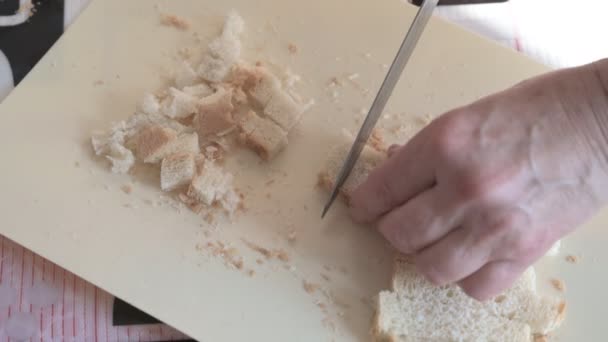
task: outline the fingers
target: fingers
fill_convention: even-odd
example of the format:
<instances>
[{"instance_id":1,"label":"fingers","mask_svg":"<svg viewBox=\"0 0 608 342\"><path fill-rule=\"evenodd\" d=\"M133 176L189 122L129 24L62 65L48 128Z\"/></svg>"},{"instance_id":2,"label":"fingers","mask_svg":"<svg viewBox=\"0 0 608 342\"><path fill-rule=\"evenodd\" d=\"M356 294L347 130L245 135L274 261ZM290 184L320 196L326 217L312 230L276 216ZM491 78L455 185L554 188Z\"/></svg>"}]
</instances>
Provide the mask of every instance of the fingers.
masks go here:
<instances>
[{"instance_id":1,"label":"fingers","mask_svg":"<svg viewBox=\"0 0 608 342\"><path fill-rule=\"evenodd\" d=\"M431 142L424 130L402 147L392 149L393 156L375 170L371 172L367 180L352 194L350 203L352 216L356 221L368 223L376 220L395 207L404 203L411 198L433 185L434 181L434 170L429 151Z\"/></svg>"},{"instance_id":2,"label":"fingers","mask_svg":"<svg viewBox=\"0 0 608 342\"><path fill-rule=\"evenodd\" d=\"M481 301L486 300L499 294L512 286L514 282L518 279L525 270L525 268L522 264L511 261L495 261L484 265L481 269L460 281L459 285L467 295Z\"/></svg>"},{"instance_id":3,"label":"fingers","mask_svg":"<svg viewBox=\"0 0 608 342\"><path fill-rule=\"evenodd\" d=\"M488 262L493 249L493 243L477 229L465 227L459 227L452 231L447 235L436 243L421 251L416 258L416 262L417 270L429 280L436 285L441 286L456 282L474 273Z\"/></svg>"},{"instance_id":4,"label":"fingers","mask_svg":"<svg viewBox=\"0 0 608 342\"><path fill-rule=\"evenodd\" d=\"M451 231L454 227L458 225L459 214L457 208L448 208L449 199L436 187L429 189L382 217L378 223L378 229L391 244L402 253L413 254L434 243Z\"/></svg>"}]
</instances>

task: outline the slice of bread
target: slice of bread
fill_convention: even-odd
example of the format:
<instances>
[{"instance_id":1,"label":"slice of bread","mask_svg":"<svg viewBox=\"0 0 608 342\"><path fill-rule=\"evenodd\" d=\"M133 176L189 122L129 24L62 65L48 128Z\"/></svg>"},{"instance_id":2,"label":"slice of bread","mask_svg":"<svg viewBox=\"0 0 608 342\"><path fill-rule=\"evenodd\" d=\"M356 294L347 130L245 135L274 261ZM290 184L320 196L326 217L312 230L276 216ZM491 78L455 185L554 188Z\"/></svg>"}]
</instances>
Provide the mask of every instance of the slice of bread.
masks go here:
<instances>
[{"instance_id":1,"label":"slice of bread","mask_svg":"<svg viewBox=\"0 0 608 342\"><path fill-rule=\"evenodd\" d=\"M287 133L279 126L270 120L259 116L254 111L248 110L243 116L239 117L238 125L241 132L241 137L247 147L251 149L255 152L262 158L267 161L271 160L279 154L286 146L288 142Z\"/></svg>"},{"instance_id":2,"label":"slice of bread","mask_svg":"<svg viewBox=\"0 0 608 342\"><path fill-rule=\"evenodd\" d=\"M396 257L392 283L392 289L403 297L420 299L432 306L439 305L446 305L454 307L460 307L464 310L472 309L486 312L492 315L520 322L529 325L532 333L539 334L545 334L557 328L563 322L565 311L565 303L562 299L539 295L536 290L536 275L533 267L528 268L519 279L509 289L489 300L482 302L475 300L468 296L456 285L450 285L438 287L429 282L415 270L415 266L409 259L402 257Z\"/></svg>"},{"instance_id":3,"label":"slice of bread","mask_svg":"<svg viewBox=\"0 0 608 342\"><path fill-rule=\"evenodd\" d=\"M170 155L164 158L161 163L161 171L160 175L161 181L161 189L164 191L172 191L178 188L189 184L192 180L196 170L195 158L193 154L186 152L179 152Z\"/></svg>"},{"instance_id":4,"label":"slice of bread","mask_svg":"<svg viewBox=\"0 0 608 342\"><path fill-rule=\"evenodd\" d=\"M253 72L253 76L251 78L253 85L247 91L257 106L261 108L265 108L275 94L282 93L282 89L280 80L272 74L265 68L261 67L256 67Z\"/></svg>"},{"instance_id":5,"label":"slice of bread","mask_svg":"<svg viewBox=\"0 0 608 342\"><path fill-rule=\"evenodd\" d=\"M377 299L377 311L372 332L373 340L378 341L405 342L504 342L524 342L531 341L531 335L529 326L523 323L494 316L482 310L472 309L435 302L431 303L427 302L425 298L407 297L398 292L381 291Z\"/></svg>"},{"instance_id":6,"label":"slice of bread","mask_svg":"<svg viewBox=\"0 0 608 342\"><path fill-rule=\"evenodd\" d=\"M340 190L341 195L345 201L348 201L351 194L356 188L366 180L370 172L382 163L387 158L386 154L377 151L369 146L365 146L360 156L346 181ZM319 186L328 191L332 190L337 176L340 171L352 145L352 142L345 142L336 146L330 151L324 168L320 173L318 179Z\"/></svg>"},{"instance_id":7,"label":"slice of bread","mask_svg":"<svg viewBox=\"0 0 608 342\"><path fill-rule=\"evenodd\" d=\"M161 110L163 114L170 118L176 119L185 118L190 116L197 112L197 106L199 102L197 98L178 89L172 87L169 90L169 95L163 101Z\"/></svg>"},{"instance_id":8,"label":"slice of bread","mask_svg":"<svg viewBox=\"0 0 608 342\"><path fill-rule=\"evenodd\" d=\"M138 159L144 161L154 157L161 149L171 141L177 139L177 134L174 130L158 125L151 125L141 129L133 138L133 142L129 144L134 147L135 154Z\"/></svg>"},{"instance_id":9,"label":"slice of bread","mask_svg":"<svg viewBox=\"0 0 608 342\"><path fill-rule=\"evenodd\" d=\"M235 12L231 12L227 17L221 35L213 40L209 45L209 55L205 56L198 69L199 76L210 82L219 82L225 79L234 64L239 58L241 51L241 43L239 37L244 28L244 20Z\"/></svg>"},{"instance_id":10,"label":"slice of bread","mask_svg":"<svg viewBox=\"0 0 608 342\"><path fill-rule=\"evenodd\" d=\"M200 78L198 74L191 65L187 61L183 61L179 68L177 70L174 78L175 86L180 89L189 86L191 86L199 82L200 82Z\"/></svg>"}]
</instances>

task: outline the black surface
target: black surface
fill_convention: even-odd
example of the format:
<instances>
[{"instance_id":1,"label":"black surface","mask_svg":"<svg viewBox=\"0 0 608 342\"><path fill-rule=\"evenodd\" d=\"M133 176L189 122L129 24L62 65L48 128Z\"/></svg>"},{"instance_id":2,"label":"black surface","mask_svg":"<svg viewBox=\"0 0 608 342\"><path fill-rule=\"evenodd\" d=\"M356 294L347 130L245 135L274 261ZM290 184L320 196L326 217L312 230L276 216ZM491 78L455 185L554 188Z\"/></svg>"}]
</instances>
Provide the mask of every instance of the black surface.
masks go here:
<instances>
[{"instance_id":1,"label":"black surface","mask_svg":"<svg viewBox=\"0 0 608 342\"><path fill-rule=\"evenodd\" d=\"M12 15L19 10L19 0L0 0L0 16L8 16Z\"/></svg>"},{"instance_id":2,"label":"black surface","mask_svg":"<svg viewBox=\"0 0 608 342\"><path fill-rule=\"evenodd\" d=\"M470 4L474 4L493 3L506 2L509 0L440 0L438 4L439 5L457 5ZM411 2L415 5L419 6L421 5L423 1L421 0L412 0Z\"/></svg>"},{"instance_id":3,"label":"black surface","mask_svg":"<svg viewBox=\"0 0 608 342\"><path fill-rule=\"evenodd\" d=\"M36 0L34 13L27 21L16 26L6 27L0 27L0 49L6 56L12 69L13 77L13 82L16 86L52 46L63 33L64 19L64 0ZM18 10L18 0L0 0L0 13L9 12L9 10L11 15L15 13L14 7L16 2Z\"/></svg>"}]
</instances>

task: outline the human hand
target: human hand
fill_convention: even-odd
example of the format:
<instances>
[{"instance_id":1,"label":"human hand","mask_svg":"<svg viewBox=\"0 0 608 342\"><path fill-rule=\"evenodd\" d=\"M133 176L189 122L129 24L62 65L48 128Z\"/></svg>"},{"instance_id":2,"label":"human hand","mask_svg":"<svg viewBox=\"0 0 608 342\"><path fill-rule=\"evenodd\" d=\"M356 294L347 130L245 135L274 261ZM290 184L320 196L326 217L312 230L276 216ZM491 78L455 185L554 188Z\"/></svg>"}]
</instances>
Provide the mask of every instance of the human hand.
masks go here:
<instances>
[{"instance_id":1,"label":"human hand","mask_svg":"<svg viewBox=\"0 0 608 342\"><path fill-rule=\"evenodd\" d=\"M445 114L434 121L402 147L391 148L388 161L371 173L367 181L352 194L350 202L352 215L357 222L376 223L380 232L401 252L413 255L419 272L437 285L457 283L472 297L483 300L499 293L511 285L526 268L543 255L553 243L582 223L608 200L608 93L606 81L607 60L586 66L558 71L523 82L511 88Z\"/></svg>"}]
</instances>

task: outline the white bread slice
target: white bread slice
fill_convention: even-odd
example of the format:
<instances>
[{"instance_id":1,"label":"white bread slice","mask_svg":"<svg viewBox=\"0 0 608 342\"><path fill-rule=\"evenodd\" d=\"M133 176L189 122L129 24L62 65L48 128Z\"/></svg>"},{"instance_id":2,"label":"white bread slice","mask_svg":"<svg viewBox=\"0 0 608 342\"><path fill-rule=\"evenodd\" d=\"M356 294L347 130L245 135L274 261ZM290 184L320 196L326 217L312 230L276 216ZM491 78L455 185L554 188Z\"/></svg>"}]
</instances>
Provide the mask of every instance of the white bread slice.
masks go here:
<instances>
[{"instance_id":1,"label":"white bread slice","mask_svg":"<svg viewBox=\"0 0 608 342\"><path fill-rule=\"evenodd\" d=\"M370 172L382 163L387 158L386 154L377 151L369 146L365 146L358 160L345 183L339 191L344 200L348 202L350 196L355 189L366 180ZM352 144L351 142L345 142L334 147L329 153L324 168L319 174L318 183L320 187L328 191L332 190L337 176L340 171Z\"/></svg>"},{"instance_id":2,"label":"white bread slice","mask_svg":"<svg viewBox=\"0 0 608 342\"><path fill-rule=\"evenodd\" d=\"M171 87L169 90L169 95L163 101L161 110L163 114L170 118L176 119L189 117L190 116L197 112L197 106L199 101L197 98L178 89Z\"/></svg>"},{"instance_id":3,"label":"white bread slice","mask_svg":"<svg viewBox=\"0 0 608 342\"><path fill-rule=\"evenodd\" d=\"M191 182L195 173L196 169L195 159L193 153L183 152L179 152L170 155L164 158L161 163L161 171L160 175L161 181L161 189L164 191L172 191Z\"/></svg>"},{"instance_id":4,"label":"white bread slice","mask_svg":"<svg viewBox=\"0 0 608 342\"><path fill-rule=\"evenodd\" d=\"M300 119L304 111L304 106L297 103L288 93L281 91L274 94L267 103L264 109L264 115L280 126L286 131L289 132Z\"/></svg>"},{"instance_id":5,"label":"white bread slice","mask_svg":"<svg viewBox=\"0 0 608 342\"><path fill-rule=\"evenodd\" d=\"M200 153L199 141L197 133L185 133L170 141L157 150L146 158L144 160L145 163L157 163L161 161L166 157L172 154L180 152L190 153L195 155Z\"/></svg>"},{"instance_id":6,"label":"white bread slice","mask_svg":"<svg viewBox=\"0 0 608 342\"><path fill-rule=\"evenodd\" d=\"M269 161L278 155L286 146L288 142L287 133L279 126L270 120L259 116L254 111L250 110L239 118L238 126L241 132L241 137L246 145L255 152L263 159Z\"/></svg>"},{"instance_id":7,"label":"white bread slice","mask_svg":"<svg viewBox=\"0 0 608 342\"><path fill-rule=\"evenodd\" d=\"M283 92L282 89L280 80L272 74L265 68L261 67L257 67L251 70L253 70L248 82L254 84L248 89L248 93L255 102L255 104L261 108L265 108L275 95Z\"/></svg>"},{"instance_id":8,"label":"white bread slice","mask_svg":"<svg viewBox=\"0 0 608 342\"><path fill-rule=\"evenodd\" d=\"M191 197L207 205L212 205L216 201L220 202L226 195L233 191L232 186L233 177L232 174L225 172L213 162L206 160L200 167L195 174L193 178L187 193L189 197Z\"/></svg>"},{"instance_id":9,"label":"white bread slice","mask_svg":"<svg viewBox=\"0 0 608 342\"><path fill-rule=\"evenodd\" d=\"M437 303L432 304L421 298L410 298L402 295L398 292L381 291L378 296L377 311L372 332L374 341L409 342L487 342L526 342L531 340L530 328L526 324L491 315L481 310L471 309L464 310L462 307Z\"/></svg>"},{"instance_id":10,"label":"white bread slice","mask_svg":"<svg viewBox=\"0 0 608 342\"><path fill-rule=\"evenodd\" d=\"M460 308L464 311L473 310L486 312L491 315L515 321L529 325L532 333L537 334L546 334L557 328L562 323L565 313L565 304L563 300L557 298L541 296L536 292L536 276L533 267L528 268L519 279L508 289L501 294L484 302L480 302L469 297L457 285L450 285L438 287L429 282L415 270L415 265L405 257L396 257L392 283L393 291L404 297L424 301L430 306L443 305Z\"/></svg>"}]
</instances>

